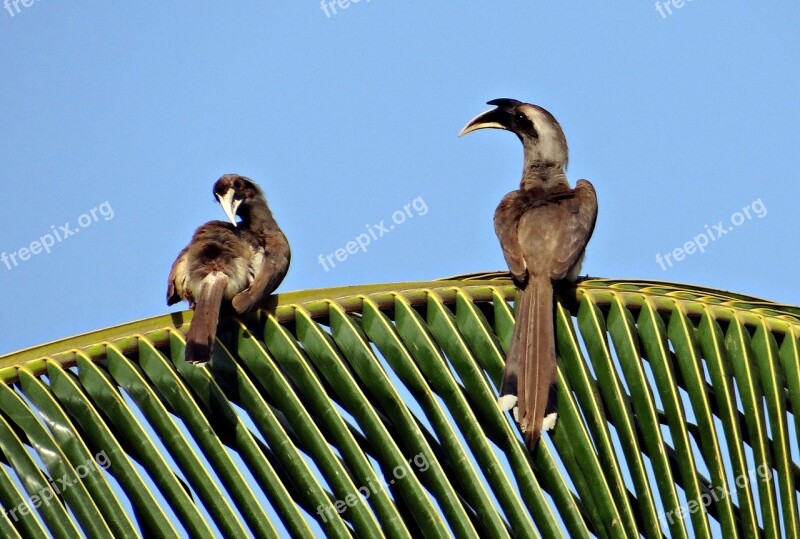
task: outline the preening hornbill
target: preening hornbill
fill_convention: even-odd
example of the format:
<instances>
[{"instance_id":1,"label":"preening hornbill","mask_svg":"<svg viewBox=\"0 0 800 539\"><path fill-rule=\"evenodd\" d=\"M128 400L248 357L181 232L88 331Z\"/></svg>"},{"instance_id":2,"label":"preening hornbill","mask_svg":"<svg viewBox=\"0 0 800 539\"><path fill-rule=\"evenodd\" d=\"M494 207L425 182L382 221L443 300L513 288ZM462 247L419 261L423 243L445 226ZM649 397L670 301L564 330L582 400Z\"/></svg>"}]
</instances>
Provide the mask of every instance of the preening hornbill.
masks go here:
<instances>
[{"instance_id":1,"label":"preening hornbill","mask_svg":"<svg viewBox=\"0 0 800 539\"><path fill-rule=\"evenodd\" d=\"M171 305L186 298L195 312L187 336L185 357L188 362L201 363L209 361L216 333L220 310L223 300L230 301L234 310L240 314L249 312L277 288L287 273L290 261L290 248L287 240L271 213L261 189L249 179L235 174L223 175L214 185L213 193L231 222L211 221L199 227L195 232L190 243L179 254L172 266L168 280L167 303ZM237 223L237 216L242 220Z\"/></svg>"},{"instance_id":2,"label":"preening hornbill","mask_svg":"<svg viewBox=\"0 0 800 539\"><path fill-rule=\"evenodd\" d=\"M460 135L484 128L496 128L511 131L521 140L524 150L524 164L520 188L507 194L495 211L494 226L510 271L516 284L521 291L516 310L516 319L510 348L508 352L498 403L504 411L513 410L530 448L536 447L542 430L548 430L554 426L556 418L555 386L556 370L553 306L553 281L566 279L574 282L578 277L586 246L593 232L598 210L596 195L592 184L585 180L579 180L574 189L570 188L565 175L568 159L567 142L559 123L549 112L541 107L511 99L496 99L487 103L496 107L474 118L463 128Z\"/></svg>"}]
</instances>

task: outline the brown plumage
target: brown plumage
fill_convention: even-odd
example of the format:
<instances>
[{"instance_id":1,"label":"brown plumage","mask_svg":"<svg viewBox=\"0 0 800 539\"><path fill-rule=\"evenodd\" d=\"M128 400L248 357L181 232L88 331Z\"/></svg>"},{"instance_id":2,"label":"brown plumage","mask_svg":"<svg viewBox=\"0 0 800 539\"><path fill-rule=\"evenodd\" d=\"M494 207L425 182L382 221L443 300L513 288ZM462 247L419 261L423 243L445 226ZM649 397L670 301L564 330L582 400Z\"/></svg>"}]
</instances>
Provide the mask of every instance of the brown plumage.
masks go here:
<instances>
[{"instance_id":1,"label":"brown plumage","mask_svg":"<svg viewBox=\"0 0 800 539\"><path fill-rule=\"evenodd\" d=\"M476 117L462 131L462 135L481 128L498 128L514 132L524 145L524 167L520 189L508 193L502 200L495 213L494 226L507 263L520 292L512 341L507 357L499 400L500 406L505 410L513 409L530 448L537 446L541 431L551 429L556 419L555 385L556 364L553 308L553 282L565 279L572 281L577 279L586 246L592 234L597 214L597 201L593 186L587 180L580 180L574 189L570 188L564 173L568 159L566 139L556 119L544 108L510 99L499 99L488 102L498 107Z\"/></svg>"},{"instance_id":2,"label":"brown plumage","mask_svg":"<svg viewBox=\"0 0 800 539\"><path fill-rule=\"evenodd\" d=\"M213 193L232 222L210 221L196 230L189 245L181 251L172 266L168 280L167 303L171 305L186 298L195 312L187 335L186 360L193 363L204 363L210 359L217 328L220 309L224 301L230 301L235 312L242 314L253 310L277 288L287 273L290 261L290 250L288 242L272 215L261 189L248 178L228 173L214 184ZM242 221L236 222L237 215Z\"/></svg>"}]
</instances>

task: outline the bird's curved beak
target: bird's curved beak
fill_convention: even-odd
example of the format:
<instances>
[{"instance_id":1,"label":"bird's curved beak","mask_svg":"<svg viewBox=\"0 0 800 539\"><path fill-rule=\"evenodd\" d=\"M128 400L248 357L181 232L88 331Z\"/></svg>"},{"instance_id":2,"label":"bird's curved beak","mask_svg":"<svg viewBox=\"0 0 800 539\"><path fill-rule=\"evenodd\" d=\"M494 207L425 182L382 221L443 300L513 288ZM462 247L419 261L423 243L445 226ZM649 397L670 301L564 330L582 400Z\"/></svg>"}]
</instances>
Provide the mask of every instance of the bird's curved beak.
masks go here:
<instances>
[{"instance_id":1,"label":"bird's curved beak","mask_svg":"<svg viewBox=\"0 0 800 539\"><path fill-rule=\"evenodd\" d=\"M481 114L469 121L459 134L459 137L477 130L487 128L494 128L496 129L511 130L507 124L508 120L508 112L501 107L497 107Z\"/></svg>"},{"instance_id":2,"label":"bird's curved beak","mask_svg":"<svg viewBox=\"0 0 800 539\"><path fill-rule=\"evenodd\" d=\"M234 197L234 189L230 189L223 195L218 197L221 207L222 205L223 210L231 222L236 226L237 224L236 213L242 201L241 199L235 200Z\"/></svg>"}]
</instances>

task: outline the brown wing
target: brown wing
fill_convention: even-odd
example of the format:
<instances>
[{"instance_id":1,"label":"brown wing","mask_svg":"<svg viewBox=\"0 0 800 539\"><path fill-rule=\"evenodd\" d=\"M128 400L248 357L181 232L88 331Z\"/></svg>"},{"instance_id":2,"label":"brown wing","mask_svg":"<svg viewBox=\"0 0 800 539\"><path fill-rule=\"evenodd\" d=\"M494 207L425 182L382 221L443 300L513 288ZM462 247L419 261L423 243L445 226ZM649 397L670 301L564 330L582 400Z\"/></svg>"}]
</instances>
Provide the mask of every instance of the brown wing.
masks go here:
<instances>
[{"instance_id":1,"label":"brown wing","mask_svg":"<svg viewBox=\"0 0 800 539\"><path fill-rule=\"evenodd\" d=\"M509 269L515 279L520 283L524 283L527 277L526 266L521 246L519 242L518 233L519 218L523 208L522 191L512 191L505 196L497 207L494 216L494 227Z\"/></svg>"},{"instance_id":2,"label":"brown wing","mask_svg":"<svg viewBox=\"0 0 800 539\"><path fill-rule=\"evenodd\" d=\"M168 279L168 287L166 296L168 305L172 305L186 298L182 283L186 280L186 257L189 247L188 245L178 255L171 268Z\"/></svg>"},{"instance_id":3,"label":"brown wing","mask_svg":"<svg viewBox=\"0 0 800 539\"><path fill-rule=\"evenodd\" d=\"M248 283L247 288L233 297L232 304L235 310L241 314L251 311L257 307L279 286L287 273L290 261L290 248L287 240L280 230L275 230L266 234L264 238L259 238L258 244L254 246L255 250L260 259L256 268L251 259L251 268L254 272Z\"/></svg>"},{"instance_id":4,"label":"brown wing","mask_svg":"<svg viewBox=\"0 0 800 539\"><path fill-rule=\"evenodd\" d=\"M581 259L593 232L597 216L598 208L596 193L591 183L585 180L579 180L571 198L559 200L561 219L559 248L553 253L553 259L551 269L551 279L564 279Z\"/></svg>"}]
</instances>

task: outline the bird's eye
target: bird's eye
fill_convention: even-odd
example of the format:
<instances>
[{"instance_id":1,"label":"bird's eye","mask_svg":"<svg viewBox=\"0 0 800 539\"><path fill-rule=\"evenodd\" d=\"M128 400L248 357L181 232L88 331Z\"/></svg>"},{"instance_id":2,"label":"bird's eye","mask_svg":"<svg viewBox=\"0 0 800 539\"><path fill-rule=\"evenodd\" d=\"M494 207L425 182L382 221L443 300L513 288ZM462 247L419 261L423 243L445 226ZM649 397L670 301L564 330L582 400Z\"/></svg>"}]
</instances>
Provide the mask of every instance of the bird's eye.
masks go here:
<instances>
[{"instance_id":1,"label":"bird's eye","mask_svg":"<svg viewBox=\"0 0 800 539\"><path fill-rule=\"evenodd\" d=\"M519 130L523 130L529 132L532 136L537 136L537 134L532 121L524 114L518 111L515 115L515 122Z\"/></svg>"},{"instance_id":2,"label":"bird's eye","mask_svg":"<svg viewBox=\"0 0 800 539\"><path fill-rule=\"evenodd\" d=\"M233 186L236 190L240 190L244 188L244 184L240 177L239 179L238 177L234 180L233 185Z\"/></svg>"}]
</instances>

